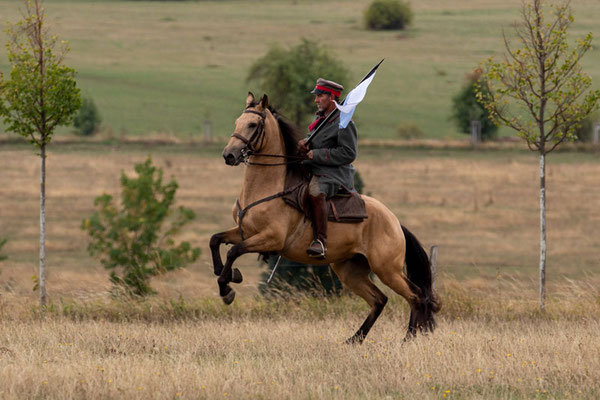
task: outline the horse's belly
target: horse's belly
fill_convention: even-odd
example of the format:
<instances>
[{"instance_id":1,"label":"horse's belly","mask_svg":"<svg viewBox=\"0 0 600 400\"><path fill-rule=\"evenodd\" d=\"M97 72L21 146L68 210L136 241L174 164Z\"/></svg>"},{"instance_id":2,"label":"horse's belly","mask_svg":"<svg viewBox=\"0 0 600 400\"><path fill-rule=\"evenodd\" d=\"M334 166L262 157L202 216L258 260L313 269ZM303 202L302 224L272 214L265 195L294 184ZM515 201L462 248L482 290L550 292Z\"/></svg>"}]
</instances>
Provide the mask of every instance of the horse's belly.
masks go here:
<instances>
[{"instance_id":1,"label":"horse's belly","mask_svg":"<svg viewBox=\"0 0 600 400\"><path fill-rule=\"evenodd\" d=\"M283 257L300 263L309 264L325 264L337 262L350 258L356 254L361 252L360 240L362 228L361 224L351 224L329 223L328 228L327 259L323 260L319 260L307 256L306 250L313 240L313 231L311 222L306 222L302 228L297 230L290 236L282 253Z\"/></svg>"}]
</instances>

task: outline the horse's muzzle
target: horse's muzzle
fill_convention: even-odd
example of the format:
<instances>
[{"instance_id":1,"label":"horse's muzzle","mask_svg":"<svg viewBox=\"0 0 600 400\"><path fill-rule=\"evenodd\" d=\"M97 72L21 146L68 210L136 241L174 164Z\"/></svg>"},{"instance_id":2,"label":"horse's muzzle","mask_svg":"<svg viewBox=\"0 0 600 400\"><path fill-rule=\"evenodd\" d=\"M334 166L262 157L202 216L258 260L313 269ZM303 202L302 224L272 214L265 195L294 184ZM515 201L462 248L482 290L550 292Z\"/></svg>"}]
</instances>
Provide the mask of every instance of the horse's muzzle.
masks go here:
<instances>
[{"instance_id":1,"label":"horse's muzzle","mask_svg":"<svg viewBox=\"0 0 600 400\"><path fill-rule=\"evenodd\" d=\"M225 161L226 164L231 166L235 166L240 164L242 158L241 155L241 151L239 154L235 154L235 152L229 151L224 151L223 153L223 157Z\"/></svg>"}]
</instances>

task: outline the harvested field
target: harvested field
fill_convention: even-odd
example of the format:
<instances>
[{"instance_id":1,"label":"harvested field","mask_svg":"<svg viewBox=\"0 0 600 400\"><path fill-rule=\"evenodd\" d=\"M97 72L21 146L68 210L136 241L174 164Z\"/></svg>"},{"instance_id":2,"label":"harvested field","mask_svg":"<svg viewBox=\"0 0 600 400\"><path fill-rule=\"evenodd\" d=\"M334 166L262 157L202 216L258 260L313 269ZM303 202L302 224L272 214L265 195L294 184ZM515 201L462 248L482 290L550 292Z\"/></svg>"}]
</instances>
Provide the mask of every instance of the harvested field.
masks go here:
<instances>
[{"instance_id":1,"label":"harvested field","mask_svg":"<svg viewBox=\"0 0 600 400\"><path fill-rule=\"evenodd\" d=\"M598 320L600 316L598 261L600 209L600 163L595 153L556 153L549 158L548 180L549 226L548 299L546 312L537 311L538 205L537 160L533 154L513 149L417 148L362 146L357 166L366 184L365 191L384 202L428 246L438 244L440 251L437 287L444 303L435 334L402 344L409 312L403 300L394 295L363 347L341 346L341 342L353 333L369 311L362 300L352 296L329 299L307 296L292 300L267 301L255 290L263 267L249 254L237 262L245 277L233 306L225 307L218 298L209 260L208 239L212 233L231 226L231 208L241 181L241 168L226 167L219 156L221 145L179 144L148 146L141 144L70 143L52 145L48 162L47 212L48 292L52 302L44 314L38 309L31 276L37 272L39 187L38 159L28 147L7 143L0 145L0 235L9 239L3 251L9 258L0 264L0 371L0 398L461 398L597 398L600 393ZM93 211L93 199L105 191L117 196L120 170L128 174L148 156L179 182L178 203L194 209L199 217L181 237L202 246L202 259L190 268L152 280L158 295L143 302L111 299L107 272L86 253L87 239L79 224Z\"/></svg>"}]
</instances>

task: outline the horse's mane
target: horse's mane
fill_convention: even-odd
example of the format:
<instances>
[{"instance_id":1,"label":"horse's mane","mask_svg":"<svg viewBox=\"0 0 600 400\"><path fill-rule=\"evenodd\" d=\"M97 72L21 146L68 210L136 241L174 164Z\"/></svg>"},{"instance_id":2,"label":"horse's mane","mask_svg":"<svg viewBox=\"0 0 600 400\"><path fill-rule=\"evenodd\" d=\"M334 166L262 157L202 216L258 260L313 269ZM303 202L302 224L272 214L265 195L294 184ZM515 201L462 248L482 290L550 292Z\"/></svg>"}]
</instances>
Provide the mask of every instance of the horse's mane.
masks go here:
<instances>
[{"instance_id":1,"label":"horse's mane","mask_svg":"<svg viewBox=\"0 0 600 400\"><path fill-rule=\"evenodd\" d=\"M268 108L275 118L278 123L280 130L281 130L284 141L286 155L291 156L298 156L297 145L298 141L304 138L304 134L299 128L283 115L275 108L270 105Z\"/></svg>"},{"instance_id":2,"label":"horse's mane","mask_svg":"<svg viewBox=\"0 0 600 400\"><path fill-rule=\"evenodd\" d=\"M299 157L297 145L298 141L304 138L304 134L298 127L271 105L269 104L268 109L272 114L276 120L281 131L284 142L285 151L285 155L290 156L289 161L297 161L295 157ZM298 170L300 166L300 162L292 162L286 165L288 170ZM255 106L257 104L253 103L248 106L251 107Z\"/></svg>"}]
</instances>

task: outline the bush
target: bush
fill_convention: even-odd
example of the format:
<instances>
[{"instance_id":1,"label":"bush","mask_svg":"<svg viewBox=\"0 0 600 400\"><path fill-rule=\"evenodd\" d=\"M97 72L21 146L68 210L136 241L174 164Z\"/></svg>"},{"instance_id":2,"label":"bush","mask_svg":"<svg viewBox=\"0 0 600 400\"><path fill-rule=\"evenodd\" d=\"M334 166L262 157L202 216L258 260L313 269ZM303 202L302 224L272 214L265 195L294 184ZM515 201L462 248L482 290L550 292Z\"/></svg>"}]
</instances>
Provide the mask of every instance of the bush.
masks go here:
<instances>
[{"instance_id":1,"label":"bush","mask_svg":"<svg viewBox=\"0 0 600 400\"><path fill-rule=\"evenodd\" d=\"M363 192L364 186L364 182L358 170L355 170L354 183L354 188L358 193L362 194Z\"/></svg>"},{"instance_id":2,"label":"bush","mask_svg":"<svg viewBox=\"0 0 600 400\"><path fill-rule=\"evenodd\" d=\"M268 284L266 282L271 274L279 256L275 254L267 257L265 261L268 265L268 269L261 274L261 281L259 284L259 290L261 294L266 296L275 295L292 296L298 293L304 293L326 295L339 295L342 290L342 284L329 265L314 265L297 263L284 258L283 257L273 277L272 281Z\"/></svg>"},{"instance_id":3,"label":"bush","mask_svg":"<svg viewBox=\"0 0 600 400\"><path fill-rule=\"evenodd\" d=\"M411 24L413 18L413 14L409 4L398 0L374 0L365 12L365 22L368 29L375 30L400 30Z\"/></svg>"},{"instance_id":4,"label":"bush","mask_svg":"<svg viewBox=\"0 0 600 400\"><path fill-rule=\"evenodd\" d=\"M84 136L89 136L97 132L101 119L97 108L95 104L91 98L83 98L81 107L78 112L74 119L73 123L78 133Z\"/></svg>"},{"instance_id":5,"label":"bush","mask_svg":"<svg viewBox=\"0 0 600 400\"><path fill-rule=\"evenodd\" d=\"M188 242L182 242L176 246L173 238L183 226L195 218L195 212L180 206L174 214L172 209L178 185L174 179L164 185L162 181L163 174L162 170L153 166L150 157L145 162L135 165L138 178L129 178L122 172L121 177L121 209L114 203L111 195L105 194L96 198L94 203L99 209L89 218L83 221L82 229L88 232L92 240L88 248L90 255L101 255L101 263L107 269L111 270L110 279L117 288L124 289L127 295L143 296L154 293L149 284L150 277L183 267L196 260L200 254L200 248L192 248ZM164 228L168 220L170 224L169 229Z\"/></svg>"},{"instance_id":6,"label":"bush","mask_svg":"<svg viewBox=\"0 0 600 400\"><path fill-rule=\"evenodd\" d=\"M467 81L458 94L453 97L452 102L452 119L454 119L460 132L466 134L471 134L471 120L479 120L481 123L481 139L484 141L489 140L493 140L496 136L498 128L489 117L489 113L477 99L476 93L476 89L479 89L483 96L489 95L490 91L487 82L481 80L481 70L477 69L467 77Z\"/></svg>"},{"instance_id":7,"label":"bush","mask_svg":"<svg viewBox=\"0 0 600 400\"><path fill-rule=\"evenodd\" d=\"M600 117L597 113L593 113L580 122L580 126L575 132L576 137L575 141L580 142L592 142L593 138L594 128L595 123L600 122Z\"/></svg>"},{"instance_id":8,"label":"bush","mask_svg":"<svg viewBox=\"0 0 600 400\"><path fill-rule=\"evenodd\" d=\"M405 123L399 125L397 129L397 134L400 138L405 139L416 139L423 138L424 134L422 130L414 123Z\"/></svg>"},{"instance_id":9,"label":"bush","mask_svg":"<svg viewBox=\"0 0 600 400\"><path fill-rule=\"evenodd\" d=\"M313 101L314 95L310 93L319 77L335 81L341 84L348 82L349 73L342 63L334 56L330 50L316 42L304 39L300 45L287 50L274 46L265 55L253 63L246 80L252 82L257 82L262 90L268 94L273 103L280 107L298 126L307 121L309 116L314 116L316 109Z\"/></svg>"}]
</instances>

